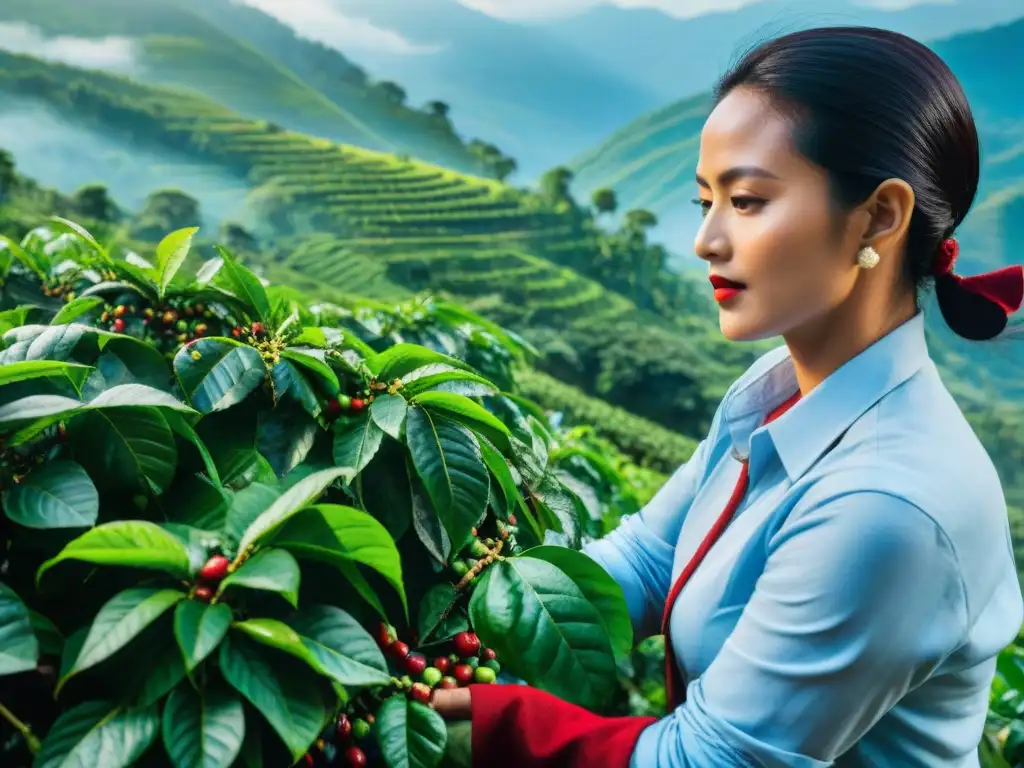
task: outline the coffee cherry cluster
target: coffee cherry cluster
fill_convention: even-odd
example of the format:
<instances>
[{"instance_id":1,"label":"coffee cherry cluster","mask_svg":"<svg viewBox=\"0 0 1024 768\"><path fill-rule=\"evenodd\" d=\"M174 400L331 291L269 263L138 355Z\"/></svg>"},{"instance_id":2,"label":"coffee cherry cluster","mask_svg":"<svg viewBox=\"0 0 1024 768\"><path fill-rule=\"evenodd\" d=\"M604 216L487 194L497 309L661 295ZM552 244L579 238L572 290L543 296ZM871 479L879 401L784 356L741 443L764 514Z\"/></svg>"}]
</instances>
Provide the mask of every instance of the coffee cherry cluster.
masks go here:
<instances>
[{"instance_id":1,"label":"coffee cherry cluster","mask_svg":"<svg viewBox=\"0 0 1024 768\"><path fill-rule=\"evenodd\" d=\"M378 643L385 647L387 654L404 668L406 674L398 681L405 687L410 698L425 704L429 702L432 688L450 689L476 683L485 684L494 683L500 667L493 650L481 647L480 639L472 632L461 632L452 639L452 653L435 657L431 663L422 653L411 651L406 643L396 638L389 641L385 646L383 641L391 638L391 629L382 624L378 632ZM413 678L418 678L418 682L413 682Z\"/></svg>"},{"instance_id":2,"label":"coffee cherry cluster","mask_svg":"<svg viewBox=\"0 0 1024 768\"><path fill-rule=\"evenodd\" d=\"M213 598L216 588L229 572L230 560L224 555L217 554L210 557L198 573L198 583L192 595L198 600L208 602Z\"/></svg>"},{"instance_id":3,"label":"coffee cherry cluster","mask_svg":"<svg viewBox=\"0 0 1024 768\"><path fill-rule=\"evenodd\" d=\"M341 393L334 397L327 400L326 407L326 414L329 419L335 419L345 412L354 413L358 413L364 410L373 400L372 395L368 397L366 391L353 396Z\"/></svg>"},{"instance_id":4,"label":"coffee cherry cluster","mask_svg":"<svg viewBox=\"0 0 1024 768\"><path fill-rule=\"evenodd\" d=\"M459 580L459 588L476 583L483 570L495 560L503 549L512 551L518 546L514 535L519 531L514 514L510 515L508 524L498 519L493 520L495 536L480 537L480 533L476 527L471 530L473 538L461 552L462 556L453 558L450 565L453 572Z\"/></svg>"}]
</instances>

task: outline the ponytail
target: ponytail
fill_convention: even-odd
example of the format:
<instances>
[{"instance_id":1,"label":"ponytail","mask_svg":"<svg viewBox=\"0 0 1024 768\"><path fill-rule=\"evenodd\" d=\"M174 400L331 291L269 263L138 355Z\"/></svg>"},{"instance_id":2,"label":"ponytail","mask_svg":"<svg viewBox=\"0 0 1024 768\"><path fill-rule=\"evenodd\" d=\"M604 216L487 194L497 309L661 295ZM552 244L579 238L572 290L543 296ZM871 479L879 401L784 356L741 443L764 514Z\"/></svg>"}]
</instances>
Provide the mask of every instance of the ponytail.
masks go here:
<instances>
[{"instance_id":1,"label":"ponytail","mask_svg":"<svg viewBox=\"0 0 1024 768\"><path fill-rule=\"evenodd\" d=\"M981 341L994 339L1004 331L1012 314L1019 310L1024 300L1024 268L1016 265L969 277L957 275L953 269L959 250L957 240L949 238L942 243L935 259L933 272L938 303L946 323L955 334L970 340Z\"/></svg>"}]
</instances>

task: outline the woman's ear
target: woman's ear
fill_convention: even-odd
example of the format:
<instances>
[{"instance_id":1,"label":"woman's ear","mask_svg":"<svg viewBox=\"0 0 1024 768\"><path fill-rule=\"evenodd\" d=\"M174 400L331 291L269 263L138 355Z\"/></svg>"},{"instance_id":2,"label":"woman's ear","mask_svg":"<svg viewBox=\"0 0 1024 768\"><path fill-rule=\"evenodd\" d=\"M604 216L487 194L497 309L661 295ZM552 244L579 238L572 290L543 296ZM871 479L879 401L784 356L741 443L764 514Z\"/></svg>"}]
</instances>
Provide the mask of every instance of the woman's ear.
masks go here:
<instances>
[{"instance_id":1,"label":"woman's ear","mask_svg":"<svg viewBox=\"0 0 1024 768\"><path fill-rule=\"evenodd\" d=\"M894 250L903 243L909 227L915 203L915 194L909 184L903 180L893 178L881 183L860 208L868 215L868 223L862 235L865 245L872 245L877 251Z\"/></svg>"}]
</instances>

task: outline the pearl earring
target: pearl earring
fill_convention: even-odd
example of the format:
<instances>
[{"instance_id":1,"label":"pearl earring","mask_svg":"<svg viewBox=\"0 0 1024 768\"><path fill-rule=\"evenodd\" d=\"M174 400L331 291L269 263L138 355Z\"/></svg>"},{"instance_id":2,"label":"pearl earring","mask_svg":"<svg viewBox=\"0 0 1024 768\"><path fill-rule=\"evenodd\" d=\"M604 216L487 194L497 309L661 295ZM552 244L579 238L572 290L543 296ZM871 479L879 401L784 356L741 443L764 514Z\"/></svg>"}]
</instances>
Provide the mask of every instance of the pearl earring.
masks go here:
<instances>
[{"instance_id":1,"label":"pearl earring","mask_svg":"<svg viewBox=\"0 0 1024 768\"><path fill-rule=\"evenodd\" d=\"M880 256L874 248L870 246L865 246L858 252L857 261L860 267L864 269L870 269L876 266L880 260Z\"/></svg>"}]
</instances>

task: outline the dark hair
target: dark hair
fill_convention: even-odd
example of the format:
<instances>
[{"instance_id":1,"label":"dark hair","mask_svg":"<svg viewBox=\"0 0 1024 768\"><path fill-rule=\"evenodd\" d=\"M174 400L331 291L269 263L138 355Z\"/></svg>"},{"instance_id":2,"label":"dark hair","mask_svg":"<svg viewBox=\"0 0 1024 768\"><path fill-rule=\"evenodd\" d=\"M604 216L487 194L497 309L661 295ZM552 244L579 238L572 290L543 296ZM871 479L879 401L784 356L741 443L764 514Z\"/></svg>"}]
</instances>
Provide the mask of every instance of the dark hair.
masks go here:
<instances>
[{"instance_id":1,"label":"dark hair","mask_svg":"<svg viewBox=\"0 0 1024 768\"><path fill-rule=\"evenodd\" d=\"M915 206L909 227L905 276L919 292L931 278L943 243L965 219L976 195L980 169L979 140L972 113L959 82L944 62L925 45L896 32L866 27L825 27L794 32L764 43L749 52L722 78L715 91L716 104L736 87L745 86L766 94L775 106L795 122L794 144L806 158L828 171L833 202L844 211L864 201L887 178L901 178L915 190ZM1006 312L981 297L962 288L956 277L950 274L934 277L939 306L950 329L969 339L991 339L1006 327Z\"/></svg>"}]
</instances>

